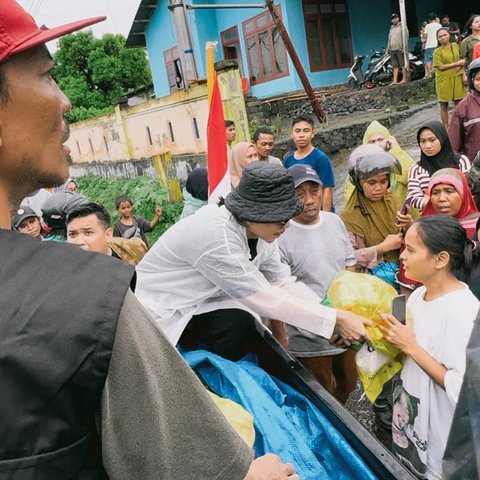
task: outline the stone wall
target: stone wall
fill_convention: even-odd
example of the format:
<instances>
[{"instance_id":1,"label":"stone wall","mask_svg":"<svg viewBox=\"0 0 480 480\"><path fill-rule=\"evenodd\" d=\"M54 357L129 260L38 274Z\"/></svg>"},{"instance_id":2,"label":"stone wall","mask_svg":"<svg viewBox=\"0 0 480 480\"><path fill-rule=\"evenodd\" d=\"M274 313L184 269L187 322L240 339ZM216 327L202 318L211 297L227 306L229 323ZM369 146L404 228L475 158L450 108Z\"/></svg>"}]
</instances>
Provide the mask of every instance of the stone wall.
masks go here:
<instances>
[{"instance_id":1,"label":"stone wall","mask_svg":"<svg viewBox=\"0 0 480 480\"><path fill-rule=\"evenodd\" d=\"M403 85L378 87L356 91L345 90L342 92L334 91L334 94L324 93L319 95L322 99L322 105L327 114L347 115L356 112L381 110L387 108L402 110L426 100L431 100L435 98L435 87L434 80L419 80ZM306 96L291 95L280 98L261 101L251 96L246 100L247 114L262 118L266 118L278 115L289 118L301 115L312 115L313 110Z\"/></svg>"},{"instance_id":2,"label":"stone wall","mask_svg":"<svg viewBox=\"0 0 480 480\"><path fill-rule=\"evenodd\" d=\"M363 136L366 129L373 119L372 118L349 125L323 128L316 134L312 143L317 147L329 155L340 151L344 149L351 149L362 143ZM395 111L387 112L383 115L377 115L373 118L378 121L388 129L395 123L402 119L410 116L417 111L431 106L431 103L401 111ZM272 155L282 158L296 149L292 139L276 142Z\"/></svg>"},{"instance_id":3,"label":"stone wall","mask_svg":"<svg viewBox=\"0 0 480 480\"><path fill-rule=\"evenodd\" d=\"M70 176L75 177L89 175L100 176L106 178L133 178L143 175L148 175L154 178L159 178L153 162L151 158L146 159L114 162L95 162L76 164L70 166ZM172 157L175 173L175 178L177 178L182 186L185 184L187 177L191 170L197 166L206 166L206 154L200 154L198 155L180 155Z\"/></svg>"}]
</instances>

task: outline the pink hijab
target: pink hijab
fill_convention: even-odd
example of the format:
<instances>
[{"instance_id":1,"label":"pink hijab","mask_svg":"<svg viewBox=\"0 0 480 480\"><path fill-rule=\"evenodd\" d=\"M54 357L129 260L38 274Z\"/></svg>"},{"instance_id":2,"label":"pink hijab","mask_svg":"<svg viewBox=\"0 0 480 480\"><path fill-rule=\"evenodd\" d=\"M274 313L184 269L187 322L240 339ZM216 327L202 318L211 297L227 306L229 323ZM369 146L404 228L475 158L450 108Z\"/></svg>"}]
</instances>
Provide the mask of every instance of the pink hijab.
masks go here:
<instances>
[{"instance_id":1,"label":"pink hijab","mask_svg":"<svg viewBox=\"0 0 480 480\"><path fill-rule=\"evenodd\" d=\"M244 169L247 165L249 163L246 159L247 152L250 147L256 150L254 144L249 142L240 142L235 145L232 149L232 153L230 162L229 166L232 189L237 187Z\"/></svg>"}]
</instances>

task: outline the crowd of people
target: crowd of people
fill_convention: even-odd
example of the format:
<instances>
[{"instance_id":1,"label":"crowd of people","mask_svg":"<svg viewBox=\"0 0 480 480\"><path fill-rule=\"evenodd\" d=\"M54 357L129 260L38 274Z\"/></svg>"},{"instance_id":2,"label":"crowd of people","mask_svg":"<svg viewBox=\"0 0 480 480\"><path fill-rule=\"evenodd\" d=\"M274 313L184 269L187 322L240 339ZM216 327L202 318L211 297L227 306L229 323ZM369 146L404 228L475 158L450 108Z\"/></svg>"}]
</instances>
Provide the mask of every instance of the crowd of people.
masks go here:
<instances>
[{"instance_id":1,"label":"crowd of people","mask_svg":"<svg viewBox=\"0 0 480 480\"><path fill-rule=\"evenodd\" d=\"M451 46L458 29L434 28L440 47L431 52L432 68L444 72L466 68L470 94L457 105L448 133L445 119L424 123L416 133L421 155L415 162L385 127L375 120L366 130L362 144L351 152L344 189L345 206L337 213L333 199L335 177L330 157L314 146L314 120L303 115L292 120L291 136L296 149L282 159L273 156L274 136L269 128L258 128L250 142L236 142L234 121L224 122L232 190L218 205L208 205L208 181L206 168L193 169L184 187L185 207L180 219L150 247L145 236L161 221L162 207L157 207L150 222L133 214L134 199L122 195L114 201L120 218L113 224L106 208L84 197L68 173L67 127L63 117L72 105L50 76L53 64L44 43L104 19L99 17L48 30L41 29L14 0L5 0L0 18L4 41L0 45L0 232L1 277L0 400L2 443L0 447L0 478L89 478L105 471L110 479L201 478L298 480L294 466L269 453L257 459L214 404L203 385L175 348L205 349L233 361L241 358L258 322L264 322L278 340L343 404L358 384L353 347L370 339L367 329L374 320L321 304L334 277L343 269L377 276L408 297L408 320L405 325L391 314L379 312L379 324L386 339L400 350L404 364L400 375L386 385L375 406L381 421L392 433L392 452L417 478L442 479L442 461L466 369L466 349L480 305L479 211L472 194L479 186L471 173L479 148L474 109L480 93L480 64L468 57L470 50ZM440 75L439 81L457 86L456 76ZM474 38L478 30L475 15L470 26ZM55 268L46 282L45 268Z\"/></svg>"}]
</instances>

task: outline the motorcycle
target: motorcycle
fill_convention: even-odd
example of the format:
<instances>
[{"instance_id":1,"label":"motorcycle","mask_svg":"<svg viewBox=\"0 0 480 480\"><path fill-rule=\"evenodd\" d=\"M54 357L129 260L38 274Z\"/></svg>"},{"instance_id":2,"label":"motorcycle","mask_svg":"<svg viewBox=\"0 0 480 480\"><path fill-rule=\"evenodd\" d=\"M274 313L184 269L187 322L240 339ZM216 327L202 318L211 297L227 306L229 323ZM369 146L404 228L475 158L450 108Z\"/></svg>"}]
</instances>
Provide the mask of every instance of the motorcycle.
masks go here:
<instances>
[{"instance_id":1,"label":"motorcycle","mask_svg":"<svg viewBox=\"0 0 480 480\"><path fill-rule=\"evenodd\" d=\"M355 90L360 90L362 86L368 89L374 88L377 85L384 86L390 84L393 79L393 68L391 64L391 56L383 49L379 51L372 50L370 57L370 61L367 67L367 71L363 73L363 63L366 57L365 55L355 55L354 62L349 72L347 82L350 89ZM410 80L415 80L424 76L424 67L422 62L413 54L409 52L409 60Z\"/></svg>"}]
</instances>

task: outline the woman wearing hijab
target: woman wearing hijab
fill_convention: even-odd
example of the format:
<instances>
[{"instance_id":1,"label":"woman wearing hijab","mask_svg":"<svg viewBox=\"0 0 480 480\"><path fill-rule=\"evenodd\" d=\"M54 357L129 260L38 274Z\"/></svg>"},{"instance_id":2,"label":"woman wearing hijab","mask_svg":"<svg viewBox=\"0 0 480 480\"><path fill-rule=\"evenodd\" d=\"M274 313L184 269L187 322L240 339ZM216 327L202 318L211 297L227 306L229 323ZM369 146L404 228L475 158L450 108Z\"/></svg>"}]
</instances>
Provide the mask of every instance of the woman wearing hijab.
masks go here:
<instances>
[{"instance_id":1,"label":"woman wearing hijab","mask_svg":"<svg viewBox=\"0 0 480 480\"><path fill-rule=\"evenodd\" d=\"M469 160L466 156L454 154L445 127L441 121L430 121L421 126L417 133L417 141L421 150L420 162L410 168L408 179L408 184L407 203L412 206L419 209L423 209L428 202L429 198L426 194L431 176L437 171L444 168L451 168L458 169L465 173L469 170L471 165Z\"/></svg>"},{"instance_id":2,"label":"woman wearing hijab","mask_svg":"<svg viewBox=\"0 0 480 480\"><path fill-rule=\"evenodd\" d=\"M395 170L399 173L401 168L397 159L384 151L362 156L350 174L352 182L355 188L341 215L347 229L350 240L354 249L357 262L357 271L368 271L396 286L395 277L398 269L399 251L403 236L395 225L398 207L398 201L394 195L388 191L391 175Z\"/></svg>"},{"instance_id":3,"label":"woman wearing hijab","mask_svg":"<svg viewBox=\"0 0 480 480\"><path fill-rule=\"evenodd\" d=\"M370 123L365 132L363 139L363 145L375 145L394 156L400 163L402 170L402 174L393 174L391 180L390 190L398 199L400 205L404 202L407 192L408 176L408 172L411 166L415 163L411 157L400 146L394 137L390 134L389 130L377 121L375 120ZM353 192L354 187L347 175L344 186L344 201L345 205Z\"/></svg>"},{"instance_id":4,"label":"woman wearing hijab","mask_svg":"<svg viewBox=\"0 0 480 480\"><path fill-rule=\"evenodd\" d=\"M431 178L428 189L429 200L422 213L422 217L438 214L445 214L456 218L462 226L467 232L468 239L475 235L477 222L480 214L476 207L474 199L470 191L466 177L462 172L456 169L447 168L437 171Z\"/></svg>"},{"instance_id":5,"label":"woman wearing hijab","mask_svg":"<svg viewBox=\"0 0 480 480\"><path fill-rule=\"evenodd\" d=\"M184 206L180 218L182 219L195 213L200 208L206 205L208 200L208 180L207 169L203 167L199 167L192 170L188 176L185 186L183 190Z\"/></svg>"},{"instance_id":6,"label":"woman wearing hijab","mask_svg":"<svg viewBox=\"0 0 480 480\"><path fill-rule=\"evenodd\" d=\"M477 222L480 216L480 214L476 207L475 202L470 190L466 177L460 170L451 168L439 169L430 179L427 191L427 196L429 199L423 211L421 216L424 217L441 214L448 215L457 219L467 233L468 238L472 238L475 235ZM401 291L407 295L407 296L421 284L407 277L402 261L400 261L400 268L398 276L398 281L403 288Z\"/></svg>"},{"instance_id":7,"label":"woman wearing hijab","mask_svg":"<svg viewBox=\"0 0 480 480\"><path fill-rule=\"evenodd\" d=\"M240 142L233 147L232 152L232 157L229 166L232 189L235 189L238 185L244 169L250 163L259 160L255 145L249 142Z\"/></svg>"}]
</instances>

